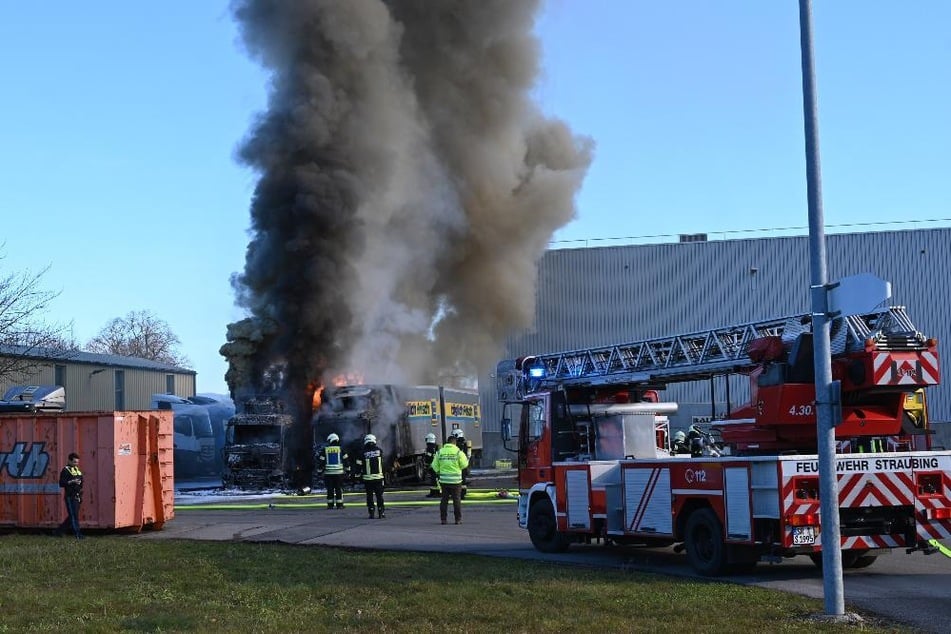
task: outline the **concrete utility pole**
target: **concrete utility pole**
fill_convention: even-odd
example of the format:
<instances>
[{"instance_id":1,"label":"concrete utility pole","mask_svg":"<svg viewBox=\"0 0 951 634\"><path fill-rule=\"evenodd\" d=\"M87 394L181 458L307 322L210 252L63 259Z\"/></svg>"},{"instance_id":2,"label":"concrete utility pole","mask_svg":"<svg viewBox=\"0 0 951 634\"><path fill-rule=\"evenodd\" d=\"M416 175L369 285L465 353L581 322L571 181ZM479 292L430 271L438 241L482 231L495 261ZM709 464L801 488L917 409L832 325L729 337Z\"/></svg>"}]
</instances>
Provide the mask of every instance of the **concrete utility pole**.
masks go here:
<instances>
[{"instance_id":1,"label":"concrete utility pole","mask_svg":"<svg viewBox=\"0 0 951 634\"><path fill-rule=\"evenodd\" d=\"M835 436L834 403L835 397L832 386L830 342L831 322L828 314L827 271L821 189L817 111L813 49L811 0L800 0L801 55L809 221L812 312L817 424L817 438L819 462L821 535L825 609L828 616L844 616L844 596L840 542L840 525L838 509L838 490L835 466Z\"/></svg>"}]
</instances>

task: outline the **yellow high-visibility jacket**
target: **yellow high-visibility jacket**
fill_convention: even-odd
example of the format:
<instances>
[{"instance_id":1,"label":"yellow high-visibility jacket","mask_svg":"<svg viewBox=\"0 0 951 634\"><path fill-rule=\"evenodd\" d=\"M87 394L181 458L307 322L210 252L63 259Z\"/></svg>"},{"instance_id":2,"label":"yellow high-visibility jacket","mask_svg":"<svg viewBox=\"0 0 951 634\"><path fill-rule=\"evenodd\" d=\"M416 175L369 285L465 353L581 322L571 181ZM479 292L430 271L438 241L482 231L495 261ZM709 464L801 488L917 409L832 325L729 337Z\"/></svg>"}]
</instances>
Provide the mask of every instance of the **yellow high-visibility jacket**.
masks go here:
<instances>
[{"instance_id":1,"label":"yellow high-visibility jacket","mask_svg":"<svg viewBox=\"0 0 951 634\"><path fill-rule=\"evenodd\" d=\"M437 475L440 483L445 484L461 484L463 480L463 470L469 467L469 460L465 453L454 443L446 443L437 453L432 464L432 468Z\"/></svg>"}]
</instances>

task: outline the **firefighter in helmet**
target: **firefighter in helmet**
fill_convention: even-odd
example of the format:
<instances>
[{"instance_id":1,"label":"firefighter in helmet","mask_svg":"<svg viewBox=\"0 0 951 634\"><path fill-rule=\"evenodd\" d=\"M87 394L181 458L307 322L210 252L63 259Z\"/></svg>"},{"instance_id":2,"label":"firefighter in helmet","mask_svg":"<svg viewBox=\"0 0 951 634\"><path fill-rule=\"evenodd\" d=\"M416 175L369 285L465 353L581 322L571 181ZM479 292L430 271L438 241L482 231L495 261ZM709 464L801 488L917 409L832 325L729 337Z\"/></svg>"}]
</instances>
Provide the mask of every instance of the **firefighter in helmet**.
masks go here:
<instances>
[{"instance_id":1,"label":"firefighter in helmet","mask_svg":"<svg viewBox=\"0 0 951 634\"><path fill-rule=\"evenodd\" d=\"M326 439L327 443L320 452L318 459L318 469L323 473L327 494L327 509L344 509L342 486L348 455L341 449L339 436L335 433L331 433Z\"/></svg>"},{"instance_id":2,"label":"firefighter in helmet","mask_svg":"<svg viewBox=\"0 0 951 634\"><path fill-rule=\"evenodd\" d=\"M364 438L364 444L361 455L356 460L358 466L360 466L366 494L366 501L370 520L373 519L375 510L377 518L381 519L385 518L384 497L383 451L378 447L376 436L368 433Z\"/></svg>"},{"instance_id":3,"label":"firefighter in helmet","mask_svg":"<svg viewBox=\"0 0 951 634\"><path fill-rule=\"evenodd\" d=\"M678 430L672 435L671 448L671 454L690 453L690 448L686 435L682 430Z\"/></svg>"},{"instance_id":4,"label":"firefighter in helmet","mask_svg":"<svg viewBox=\"0 0 951 634\"><path fill-rule=\"evenodd\" d=\"M433 461L438 450L438 446L436 442L436 437L434 433L430 433L425 436L426 448L422 457L424 463L426 467L426 472L430 487L427 498L439 498L441 495L438 482L438 478L432 468Z\"/></svg>"},{"instance_id":5,"label":"firefighter in helmet","mask_svg":"<svg viewBox=\"0 0 951 634\"><path fill-rule=\"evenodd\" d=\"M463 470L462 475L461 498L464 499L467 493L467 486L469 479L470 471L468 465L469 460L471 460L471 451L472 443L465 438L464 432L460 427L453 430L451 435L459 449L465 454L467 465Z\"/></svg>"}]
</instances>

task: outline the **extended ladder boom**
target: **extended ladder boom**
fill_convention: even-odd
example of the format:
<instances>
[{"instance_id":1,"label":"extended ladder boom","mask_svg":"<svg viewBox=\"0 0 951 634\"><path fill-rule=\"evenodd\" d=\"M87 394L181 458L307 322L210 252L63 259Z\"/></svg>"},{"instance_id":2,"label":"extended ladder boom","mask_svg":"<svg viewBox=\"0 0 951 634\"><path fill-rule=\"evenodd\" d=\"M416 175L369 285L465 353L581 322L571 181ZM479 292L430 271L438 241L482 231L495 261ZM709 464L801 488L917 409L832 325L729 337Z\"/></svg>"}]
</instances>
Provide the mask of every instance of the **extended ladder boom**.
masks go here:
<instances>
[{"instance_id":1,"label":"extended ladder boom","mask_svg":"<svg viewBox=\"0 0 951 634\"><path fill-rule=\"evenodd\" d=\"M654 385L703 379L716 375L747 371L759 365L748 356L749 345L754 341L766 337L779 337L787 348L803 333L811 333L811 319L808 314L725 327L688 334L640 341L617 345L532 356L499 362L496 375L499 397L502 401L519 399L530 393L560 385L635 384ZM920 350L926 346L926 339L915 327L902 307L889 307L875 313L843 316L832 320L831 349L833 355L865 350L870 345L879 350Z\"/></svg>"}]
</instances>

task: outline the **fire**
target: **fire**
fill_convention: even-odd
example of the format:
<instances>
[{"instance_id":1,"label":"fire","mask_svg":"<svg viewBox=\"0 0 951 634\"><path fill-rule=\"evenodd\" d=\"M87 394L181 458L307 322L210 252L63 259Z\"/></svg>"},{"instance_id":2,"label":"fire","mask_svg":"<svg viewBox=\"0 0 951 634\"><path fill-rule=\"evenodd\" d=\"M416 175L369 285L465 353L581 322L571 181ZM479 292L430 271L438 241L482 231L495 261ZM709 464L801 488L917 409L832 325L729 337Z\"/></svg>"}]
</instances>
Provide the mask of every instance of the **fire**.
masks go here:
<instances>
[{"instance_id":1,"label":"fire","mask_svg":"<svg viewBox=\"0 0 951 634\"><path fill-rule=\"evenodd\" d=\"M336 376L332 380L332 384L337 387L340 387L350 385L361 385L365 382L362 373L356 372L351 372L347 373L342 373Z\"/></svg>"},{"instance_id":2,"label":"fire","mask_svg":"<svg viewBox=\"0 0 951 634\"><path fill-rule=\"evenodd\" d=\"M316 411L320 406L322 402L322 394L324 390L324 386L320 385L315 387L313 392L312 403L313 410Z\"/></svg>"},{"instance_id":3,"label":"fire","mask_svg":"<svg viewBox=\"0 0 951 634\"><path fill-rule=\"evenodd\" d=\"M335 387L340 387L348 385L361 385L365 382L362 373L356 372L340 373L329 382ZM312 403L314 411L318 410L322 402L322 398L325 387L324 385L310 384L309 388L313 390Z\"/></svg>"}]
</instances>

